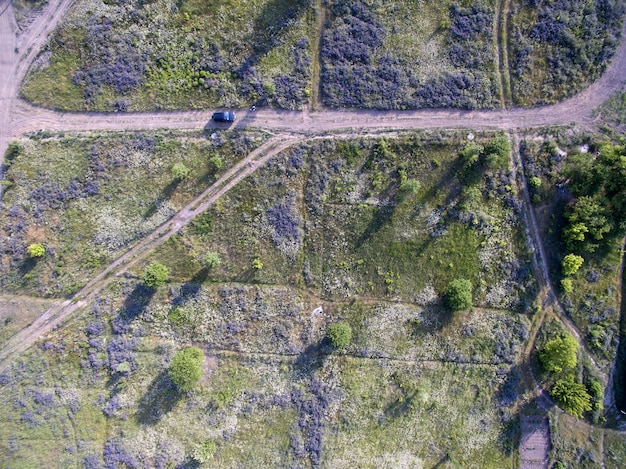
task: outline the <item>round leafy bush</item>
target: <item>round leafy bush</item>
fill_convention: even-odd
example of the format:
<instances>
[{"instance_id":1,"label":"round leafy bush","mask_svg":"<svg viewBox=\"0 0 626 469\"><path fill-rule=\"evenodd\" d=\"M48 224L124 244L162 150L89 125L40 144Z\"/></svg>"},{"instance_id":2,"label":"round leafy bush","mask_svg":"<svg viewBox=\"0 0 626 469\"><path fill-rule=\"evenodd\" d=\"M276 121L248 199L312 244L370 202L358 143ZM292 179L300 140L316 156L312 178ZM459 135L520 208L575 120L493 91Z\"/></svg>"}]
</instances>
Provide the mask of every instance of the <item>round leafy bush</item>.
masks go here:
<instances>
[{"instance_id":1,"label":"round leafy bush","mask_svg":"<svg viewBox=\"0 0 626 469\"><path fill-rule=\"evenodd\" d=\"M540 354L540 359L545 371L559 373L565 370L570 370L576 367L577 361L577 354L579 345L576 339L571 334L565 334L548 341Z\"/></svg>"},{"instance_id":2,"label":"round leafy bush","mask_svg":"<svg viewBox=\"0 0 626 469\"><path fill-rule=\"evenodd\" d=\"M204 257L201 263L205 266L204 267L210 270L219 267L221 264L221 259L218 253L216 252L208 252Z\"/></svg>"},{"instance_id":3,"label":"round leafy bush","mask_svg":"<svg viewBox=\"0 0 626 469\"><path fill-rule=\"evenodd\" d=\"M464 279L456 279L449 283L446 293L446 302L449 308L454 311L464 310L470 308L472 304L472 284L470 280Z\"/></svg>"},{"instance_id":4,"label":"round leafy bush","mask_svg":"<svg viewBox=\"0 0 626 469\"><path fill-rule=\"evenodd\" d=\"M338 322L329 326L327 332L327 336L331 343L334 349L341 349L347 347L350 343L352 339L352 330L349 324L345 322Z\"/></svg>"},{"instance_id":5,"label":"round leafy bush","mask_svg":"<svg viewBox=\"0 0 626 469\"><path fill-rule=\"evenodd\" d=\"M151 288L156 288L164 284L168 279L169 272L168 268L164 265L158 262L151 262L146 268L144 272L144 284Z\"/></svg>"},{"instance_id":6,"label":"round leafy bush","mask_svg":"<svg viewBox=\"0 0 626 469\"><path fill-rule=\"evenodd\" d=\"M575 274L579 269L582 265L584 261L583 257L573 254L569 254L564 257L562 264L562 271L563 275L567 276Z\"/></svg>"},{"instance_id":7,"label":"round leafy bush","mask_svg":"<svg viewBox=\"0 0 626 469\"><path fill-rule=\"evenodd\" d=\"M172 173L175 179L180 181L188 177L190 173L190 169L184 165L185 164L179 162L179 163L174 164L172 168Z\"/></svg>"},{"instance_id":8,"label":"round leafy bush","mask_svg":"<svg viewBox=\"0 0 626 469\"><path fill-rule=\"evenodd\" d=\"M42 257L45 253L45 247L40 243L36 243L29 245L27 248L27 252L30 257L35 258Z\"/></svg>"},{"instance_id":9,"label":"round leafy bush","mask_svg":"<svg viewBox=\"0 0 626 469\"><path fill-rule=\"evenodd\" d=\"M182 391L188 391L192 389L202 376L203 372L202 368L204 361L204 356L202 351L196 347L189 347L178 352L173 358L169 367L168 373L173 383Z\"/></svg>"}]
</instances>

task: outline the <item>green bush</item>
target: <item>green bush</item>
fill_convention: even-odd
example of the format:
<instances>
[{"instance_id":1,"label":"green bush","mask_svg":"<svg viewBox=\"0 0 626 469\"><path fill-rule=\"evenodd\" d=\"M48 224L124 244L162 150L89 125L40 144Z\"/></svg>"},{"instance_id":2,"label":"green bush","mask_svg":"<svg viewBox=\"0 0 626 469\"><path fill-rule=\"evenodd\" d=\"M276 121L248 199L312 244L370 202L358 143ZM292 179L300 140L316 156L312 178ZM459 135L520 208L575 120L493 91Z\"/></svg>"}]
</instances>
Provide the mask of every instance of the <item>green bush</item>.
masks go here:
<instances>
[{"instance_id":1,"label":"green bush","mask_svg":"<svg viewBox=\"0 0 626 469\"><path fill-rule=\"evenodd\" d=\"M184 165L185 164L179 162L179 163L174 164L172 168L172 175L173 173L175 179L180 181L183 180L188 177L190 173L190 169Z\"/></svg>"},{"instance_id":2,"label":"green bush","mask_svg":"<svg viewBox=\"0 0 626 469\"><path fill-rule=\"evenodd\" d=\"M145 285L151 288L156 288L164 284L168 280L169 272L168 268L162 264L158 262L152 262L145 268L143 280Z\"/></svg>"},{"instance_id":3,"label":"green bush","mask_svg":"<svg viewBox=\"0 0 626 469\"><path fill-rule=\"evenodd\" d=\"M466 279L455 279L448 286L445 297L448 307L453 311L464 310L470 308L472 304L472 289L473 287L471 281Z\"/></svg>"},{"instance_id":4,"label":"green bush","mask_svg":"<svg viewBox=\"0 0 626 469\"><path fill-rule=\"evenodd\" d=\"M480 154L483 150L483 147L479 145L473 143L469 143L461 150L459 154L464 167L468 168L472 166L478 162Z\"/></svg>"},{"instance_id":5,"label":"green bush","mask_svg":"<svg viewBox=\"0 0 626 469\"><path fill-rule=\"evenodd\" d=\"M586 385L589 396L590 394L592 410L595 411L599 411L603 410L604 393L602 384L599 380L595 379L590 379Z\"/></svg>"},{"instance_id":6,"label":"green bush","mask_svg":"<svg viewBox=\"0 0 626 469\"><path fill-rule=\"evenodd\" d=\"M566 333L547 342L540 354L540 359L545 371L559 373L566 370L571 370L575 368L577 363L577 356L579 344L575 338L571 335Z\"/></svg>"},{"instance_id":7,"label":"green bush","mask_svg":"<svg viewBox=\"0 0 626 469\"><path fill-rule=\"evenodd\" d=\"M193 455L193 459L200 463L204 463L208 461L213 458L216 452L217 448L215 442L211 441L212 440L207 440L194 451Z\"/></svg>"},{"instance_id":8,"label":"green bush","mask_svg":"<svg viewBox=\"0 0 626 469\"><path fill-rule=\"evenodd\" d=\"M202 350L196 347L189 347L178 352L173 358L170 364L168 372L173 383L182 391L190 391L202 377L203 371L204 356Z\"/></svg>"},{"instance_id":9,"label":"green bush","mask_svg":"<svg viewBox=\"0 0 626 469\"><path fill-rule=\"evenodd\" d=\"M582 265L584 261L583 257L573 254L569 254L564 257L562 264L562 272L564 276L569 276L575 274L579 269Z\"/></svg>"},{"instance_id":10,"label":"green bush","mask_svg":"<svg viewBox=\"0 0 626 469\"><path fill-rule=\"evenodd\" d=\"M565 410L577 418L581 418L583 413L592 409L589 395L584 385L574 381L573 377L568 377L557 380L550 393L559 405Z\"/></svg>"},{"instance_id":11,"label":"green bush","mask_svg":"<svg viewBox=\"0 0 626 469\"><path fill-rule=\"evenodd\" d=\"M529 181L529 185L531 188L536 190L536 189L540 188L541 184L541 180L539 177L535 176L532 176Z\"/></svg>"},{"instance_id":12,"label":"green bush","mask_svg":"<svg viewBox=\"0 0 626 469\"><path fill-rule=\"evenodd\" d=\"M567 293L571 293L573 290L573 284L571 279L567 278L563 279L560 282L563 292Z\"/></svg>"},{"instance_id":13,"label":"green bush","mask_svg":"<svg viewBox=\"0 0 626 469\"><path fill-rule=\"evenodd\" d=\"M349 324L345 322L338 322L329 326L327 332L327 336L331 343L334 349L341 349L347 347L350 343L352 339L352 330Z\"/></svg>"},{"instance_id":14,"label":"green bush","mask_svg":"<svg viewBox=\"0 0 626 469\"><path fill-rule=\"evenodd\" d=\"M209 166L212 171L215 172L219 171L222 167L223 166L223 162L220 157L216 156L214 156L209 159Z\"/></svg>"},{"instance_id":15,"label":"green bush","mask_svg":"<svg viewBox=\"0 0 626 469\"><path fill-rule=\"evenodd\" d=\"M221 259L218 253L216 252L208 252L204 257L202 260L202 265L203 263L204 267L210 270L219 267L221 264Z\"/></svg>"},{"instance_id":16,"label":"green bush","mask_svg":"<svg viewBox=\"0 0 626 469\"><path fill-rule=\"evenodd\" d=\"M37 258L42 257L45 253L45 247L40 243L35 243L33 244L32 244L27 247L27 251L28 255L32 258Z\"/></svg>"}]
</instances>

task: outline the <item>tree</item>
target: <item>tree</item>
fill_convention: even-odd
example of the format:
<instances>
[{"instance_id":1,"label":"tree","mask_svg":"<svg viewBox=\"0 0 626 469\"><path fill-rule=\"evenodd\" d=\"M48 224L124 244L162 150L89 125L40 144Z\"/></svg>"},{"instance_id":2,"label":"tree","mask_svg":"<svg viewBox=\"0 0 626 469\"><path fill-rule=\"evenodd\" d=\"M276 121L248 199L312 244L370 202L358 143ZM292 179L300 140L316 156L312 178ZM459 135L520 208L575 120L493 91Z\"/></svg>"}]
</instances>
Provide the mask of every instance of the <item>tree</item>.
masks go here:
<instances>
[{"instance_id":1,"label":"tree","mask_svg":"<svg viewBox=\"0 0 626 469\"><path fill-rule=\"evenodd\" d=\"M173 357L168 370L169 375L173 383L182 391L190 391L202 377L203 371L204 356L202 350L196 347L189 347L180 351Z\"/></svg>"},{"instance_id":2,"label":"tree","mask_svg":"<svg viewBox=\"0 0 626 469\"><path fill-rule=\"evenodd\" d=\"M203 263L204 267L210 270L219 267L221 264L221 259L218 253L216 252L208 252L204 257L202 260L202 265Z\"/></svg>"},{"instance_id":3,"label":"tree","mask_svg":"<svg viewBox=\"0 0 626 469\"><path fill-rule=\"evenodd\" d=\"M156 288L164 284L168 279L169 272L168 268L164 265L158 262L152 262L145 268L143 277L145 285L151 288Z\"/></svg>"},{"instance_id":4,"label":"tree","mask_svg":"<svg viewBox=\"0 0 626 469\"><path fill-rule=\"evenodd\" d=\"M566 333L548 341L540 354L540 359L545 371L559 373L565 370L570 370L576 367L577 361L577 354L579 345L577 341L572 335Z\"/></svg>"},{"instance_id":5,"label":"tree","mask_svg":"<svg viewBox=\"0 0 626 469\"><path fill-rule=\"evenodd\" d=\"M474 143L469 143L461 150L459 154L464 167L468 168L472 166L478 162L480 154L483 150L483 147Z\"/></svg>"},{"instance_id":6,"label":"tree","mask_svg":"<svg viewBox=\"0 0 626 469\"><path fill-rule=\"evenodd\" d=\"M504 134L499 134L490 140L485 147L484 151L486 166L493 168L499 166L504 166L508 160L511 152L511 145L508 137Z\"/></svg>"},{"instance_id":7,"label":"tree","mask_svg":"<svg viewBox=\"0 0 626 469\"><path fill-rule=\"evenodd\" d=\"M35 243L33 244L32 244L27 247L27 251L28 255L32 258L37 258L42 257L45 253L45 247L40 243Z\"/></svg>"},{"instance_id":8,"label":"tree","mask_svg":"<svg viewBox=\"0 0 626 469\"><path fill-rule=\"evenodd\" d=\"M222 160L218 156L214 156L209 159L209 166L212 171L215 172L219 171L222 168L223 164Z\"/></svg>"},{"instance_id":9,"label":"tree","mask_svg":"<svg viewBox=\"0 0 626 469\"><path fill-rule=\"evenodd\" d=\"M569 254L564 257L562 264L562 272L564 276L569 276L575 274L579 269L582 265L584 261L583 257L573 254Z\"/></svg>"},{"instance_id":10,"label":"tree","mask_svg":"<svg viewBox=\"0 0 626 469\"><path fill-rule=\"evenodd\" d=\"M563 278L560 283L562 290L566 293L571 293L573 290L573 283L571 279L569 278Z\"/></svg>"},{"instance_id":11,"label":"tree","mask_svg":"<svg viewBox=\"0 0 626 469\"><path fill-rule=\"evenodd\" d=\"M349 324L345 322L341 321L333 324L329 326L327 332L327 336L331 343L334 349L342 349L348 346L352 339L352 330Z\"/></svg>"},{"instance_id":12,"label":"tree","mask_svg":"<svg viewBox=\"0 0 626 469\"><path fill-rule=\"evenodd\" d=\"M563 233L566 244L570 243L567 248L572 249L576 247L580 247L589 252L593 252L598 247L598 243L592 243L584 236L584 230L586 229L591 238L596 241L602 240L605 234L611 230L611 226L606 216L606 211L605 207L592 197L584 196L579 198L573 206L567 211L565 215L569 222L569 226L580 224L584 225L584 229L579 226L578 240L574 237L571 229L566 228ZM580 239L580 233L583 233L582 241ZM578 241L572 244L572 241ZM586 240L584 244L582 244Z\"/></svg>"},{"instance_id":13,"label":"tree","mask_svg":"<svg viewBox=\"0 0 626 469\"><path fill-rule=\"evenodd\" d=\"M453 311L464 310L470 308L472 304L472 289L473 287L471 281L466 279L456 279L449 283L445 297L448 307Z\"/></svg>"},{"instance_id":14,"label":"tree","mask_svg":"<svg viewBox=\"0 0 626 469\"><path fill-rule=\"evenodd\" d=\"M172 175L173 173L175 179L179 181L183 180L188 177L190 173L190 169L183 164L183 163L180 162L173 165L172 170Z\"/></svg>"},{"instance_id":15,"label":"tree","mask_svg":"<svg viewBox=\"0 0 626 469\"><path fill-rule=\"evenodd\" d=\"M584 385L575 382L572 376L557 380L551 391L551 394L562 408L577 418L581 419L583 412L592 410L591 399Z\"/></svg>"}]
</instances>

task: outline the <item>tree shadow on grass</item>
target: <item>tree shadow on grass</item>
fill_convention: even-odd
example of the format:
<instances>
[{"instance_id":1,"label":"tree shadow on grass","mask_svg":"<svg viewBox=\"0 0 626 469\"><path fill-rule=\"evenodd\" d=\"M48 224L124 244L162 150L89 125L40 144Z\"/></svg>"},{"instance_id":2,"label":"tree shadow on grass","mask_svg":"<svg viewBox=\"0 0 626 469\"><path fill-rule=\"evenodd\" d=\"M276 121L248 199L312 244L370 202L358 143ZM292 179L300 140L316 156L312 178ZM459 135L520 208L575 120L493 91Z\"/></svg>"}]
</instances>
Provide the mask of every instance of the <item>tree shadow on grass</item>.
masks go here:
<instances>
[{"instance_id":1,"label":"tree shadow on grass","mask_svg":"<svg viewBox=\"0 0 626 469\"><path fill-rule=\"evenodd\" d=\"M138 410L136 416L138 423L142 425L153 425L159 422L165 416L174 409L182 398L184 394L180 392L172 381L167 371L165 370L159 373L150 384L146 392L141 398L138 403Z\"/></svg>"},{"instance_id":2,"label":"tree shadow on grass","mask_svg":"<svg viewBox=\"0 0 626 469\"><path fill-rule=\"evenodd\" d=\"M190 281L183 284L180 290L180 294L171 301L172 307L176 307L184 305L187 300L196 296L208 278L209 273L209 269L203 268L198 271Z\"/></svg>"},{"instance_id":3,"label":"tree shadow on grass","mask_svg":"<svg viewBox=\"0 0 626 469\"><path fill-rule=\"evenodd\" d=\"M298 355L294 364L294 369L295 373L301 376L304 375L313 375L318 370L322 368L327 358L332 351L332 347L328 339L324 338L319 342L310 344L303 352Z\"/></svg>"},{"instance_id":4,"label":"tree shadow on grass","mask_svg":"<svg viewBox=\"0 0 626 469\"><path fill-rule=\"evenodd\" d=\"M158 211L164 203L170 199L173 193L178 186L182 181L178 179L174 179L164 188L159 196L149 205L147 209L143 215L143 218L148 219Z\"/></svg>"},{"instance_id":5,"label":"tree shadow on grass","mask_svg":"<svg viewBox=\"0 0 626 469\"><path fill-rule=\"evenodd\" d=\"M122 311L120 314L120 319L126 323L130 323L136 318L145 312L148 305L156 292L156 289L145 286L143 283L138 283L130 294L126 298L123 305Z\"/></svg>"},{"instance_id":6,"label":"tree shadow on grass","mask_svg":"<svg viewBox=\"0 0 626 469\"><path fill-rule=\"evenodd\" d=\"M288 26L304 14L311 4L308 0L274 0L266 3L260 14L255 18L253 37L249 38L252 45L252 50L250 55L246 58L241 66L235 73L240 76L245 76L249 68L254 66L274 48L283 43L283 39L288 30Z\"/></svg>"}]
</instances>

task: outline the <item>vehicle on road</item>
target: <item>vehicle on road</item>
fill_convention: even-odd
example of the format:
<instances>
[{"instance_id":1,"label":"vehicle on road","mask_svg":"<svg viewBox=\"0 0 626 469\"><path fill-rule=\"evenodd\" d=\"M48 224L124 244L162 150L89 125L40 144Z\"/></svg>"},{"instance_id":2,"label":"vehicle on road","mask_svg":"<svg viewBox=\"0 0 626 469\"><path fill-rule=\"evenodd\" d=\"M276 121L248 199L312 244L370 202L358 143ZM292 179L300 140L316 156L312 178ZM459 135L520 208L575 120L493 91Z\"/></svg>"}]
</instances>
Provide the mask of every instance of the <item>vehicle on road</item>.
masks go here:
<instances>
[{"instance_id":1,"label":"vehicle on road","mask_svg":"<svg viewBox=\"0 0 626 469\"><path fill-rule=\"evenodd\" d=\"M212 116L212 120L216 122L234 122L236 118L235 114L232 112L215 112Z\"/></svg>"}]
</instances>

